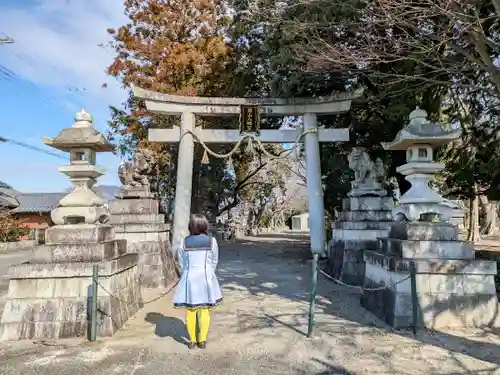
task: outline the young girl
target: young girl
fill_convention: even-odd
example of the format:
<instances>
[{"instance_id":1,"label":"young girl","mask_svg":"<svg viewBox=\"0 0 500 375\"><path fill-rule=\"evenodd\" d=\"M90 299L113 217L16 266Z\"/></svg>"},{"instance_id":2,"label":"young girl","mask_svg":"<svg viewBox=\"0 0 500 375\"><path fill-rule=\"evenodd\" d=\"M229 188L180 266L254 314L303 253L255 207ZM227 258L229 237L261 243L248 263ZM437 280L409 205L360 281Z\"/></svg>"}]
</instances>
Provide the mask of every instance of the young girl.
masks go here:
<instances>
[{"instance_id":1,"label":"young girl","mask_svg":"<svg viewBox=\"0 0 500 375\"><path fill-rule=\"evenodd\" d=\"M199 348L205 349L210 323L209 308L213 308L222 302L222 294L215 273L218 261L218 245L215 238L208 236L208 222L205 216L200 214L191 215L189 226L190 235L183 240L178 250L178 257L181 269L181 277L173 301L175 308L186 308L186 324L189 337L188 347L192 350L197 344ZM198 319L199 337L196 337L196 329Z\"/></svg>"}]
</instances>

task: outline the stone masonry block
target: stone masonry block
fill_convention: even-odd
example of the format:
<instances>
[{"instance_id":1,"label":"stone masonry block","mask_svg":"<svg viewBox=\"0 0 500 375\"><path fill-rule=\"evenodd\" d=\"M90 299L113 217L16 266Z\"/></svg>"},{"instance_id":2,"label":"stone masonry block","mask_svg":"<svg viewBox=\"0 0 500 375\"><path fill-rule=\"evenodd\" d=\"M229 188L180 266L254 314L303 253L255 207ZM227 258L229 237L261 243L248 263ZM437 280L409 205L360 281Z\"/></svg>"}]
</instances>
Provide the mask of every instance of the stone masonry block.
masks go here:
<instances>
[{"instance_id":1,"label":"stone masonry block","mask_svg":"<svg viewBox=\"0 0 500 375\"><path fill-rule=\"evenodd\" d=\"M340 212L340 221L353 221L357 222L362 221L392 221L392 211L349 211L345 212Z\"/></svg>"},{"instance_id":2,"label":"stone masonry block","mask_svg":"<svg viewBox=\"0 0 500 375\"><path fill-rule=\"evenodd\" d=\"M344 198L342 202L342 210L345 211L391 211L394 206L393 199L392 197L377 197L375 196L371 197L367 196L365 197L352 197Z\"/></svg>"},{"instance_id":3,"label":"stone masonry block","mask_svg":"<svg viewBox=\"0 0 500 375\"><path fill-rule=\"evenodd\" d=\"M332 229L332 238L336 240L340 239L353 240L367 240L376 241L378 238L387 236L387 230L376 230L370 229L372 230L340 229Z\"/></svg>"},{"instance_id":4,"label":"stone masonry block","mask_svg":"<svg viewBox=\"0 0 500 375\"><path fill-rule=\"evenodd\" d=\"M132 223L130 224L118 224L114 225L115 233L124 233L122 232L131 233L135 233L158 232L164 232L170 230L170 225L163 223Z\"/></svg>"},{"instance_id":5,"label":"stone masonry block","mask_svg":"<svg viewBox=\"0 0 500 375\"><path fill-rule=\"evenodd\" d=\"M73 225L57 225L46 230L45 235L45 245L62 244L89 243L99 243L105 241L109 241L114 239L114 228L108 225L84 224L77 224Z\"/></svg>"},{"instance_id":6,"label":"stone masonry block","mask_svg":"<svg viewBox=\"0 0 500 375\"><path fill-rule=\"evenodd\" d=\"M431 240L440 241L457 241L459 234L458 227L446 222L439 223L419 222L396 222L391 225L389 232L388 237L401 240L417 240L427 241Z\"/></svg>"},{"instance_id":7,"label":"stone masonry block","mask_svg":"<svg viewBox=\"0 0 500 375\"><path fill-rule=\"evenodd\" d=\"M341 247L342 249L359 250L376 250L377 248L378 240L368 240L360 239L362 240L348 239L337 239L333 238L332 241L334 247Z\"/></svg>"},{"instance_id":8,"label":"stone masonry block","mask_svg":"<svg viewBox=\"0 0 500 375\"><path fill-rule=\"evenodd\" d=\"M56 296L44 298L21 298L17 296L7 300L0 326L0 340L39 339L56 339L83 336L87 333L88 308L90 301L87 294L77 297L68 297ZM104 277L100 282L106 285L106 290L100 289L98 300L98 336L111 336L134 314L142 307L141 289L137 275L137 267L133 267L108 277ZM67 278L64 283L74 283L75 279ZM40 280L31 280L37 283Z\"/></svg>"},{"instance_id":9,"label":"stone masonry block","mask_svg":"<svg viewBox=\"0 0 500 375\"><path fill-rule=\"evenodd\" d=\"M393 222L385 221L381 222L377 221L372 221L374 222L368 221L354 222L346 221L334 221L330 224L332 224L332 229L355 230L383 230L387 232L390 228Z\"/></svg>"},{"instance_id":10,"label":"stone masonry block","mask_svg":"<svg viewBox=\"0 0 500 375\"><path fill-rule=\"evenodd\" d=\"M390 238L383 238L379 240L380 251L389 254L394 254L403 258L434 259L474 259L474 249L467 243L460 241L448 241L402 240Z\"/></svg>"},{"instance_id":11,"label":"stone masonry block","mask_svg":"<svg viewBox=\"0 0 500 375\"><path fill-rule=\"evenodd\" d=\"M457 294L435 293L424 293L418 295L420 324L431 329L454 328L474 327L475 328L496 328L500 327L500 319L498 315L498 300L496 293L490 294Z\"/></svg>"},{"instance_id":12,"label":"stone masonry block","mask_svg":"<svg viewBox=\"0 0 500 375\"><path fill-rule=\"evenodd\" d=\"M10 279L34 279L55 278L78 277L92 277L93 263L89 262L73 263L27 263L16 265L9 267L9 275ZM109 276L129 268L136 266L138 254L130 253L111 260L106 260L99 263L99 274L102 276Z\"/></svg>"},{"instance_id":13,"label":"stone masonry block","mask_svg":"<svg viewBox=\"0 0 500 375\"><path fill-rule=\"evenodd\" d=\"M97 262L118 257L121 255L126 253L127 248L127 244L125 240L113 240L99 243L86 243L64 244L59 244L47 246L43 246L39 251L34 252L32 259L33 262L53 263L72 262Z\"/></svg>"},{"instance_id":14,"label":"stone masonry block","mask_svg":"<svg viewBox=\"0 0 500 375\"><path fill-rule=\"evenodd\" d=\"M409 272L409 267L410 261L414 261L417 274L459 274L482 275L497 275L497 265L495 261L478 260L470 259L465 260L453 259L403 259L395 255L386 254L376 251L366 250L363 255L365 262L392 272Z\"/></svg>"},{"instance_id":15,"label":"stone masonry block","mask_svg":"<svg viewBox=\"0 0 500 375\"><path fill-rule=\"evenodd\" d=\"M418 320L417 325L432 329L474 327L478 328L493 327L500 328L500 320L497 313L498 299L494 290L491 286L483 289L478 293L464 293L463 284L474 282L470 280L458 280L452 275L438 275L439 277L430 282L440 286L433 293L429 289L425 291L421 283L417 286ZM391 288L377 290L365 290L360 299L361 305L394 328L411 328L413 305L409 291L400 292ZM364 288L382 288L386 283L372 280L368 274L364 284ZM482 280L487 284L493 285L493 280Z\"/></svg>"},{"instance_id":16,"label":"stone masonry block","mask_svg":"<svg viewBox=\"0 0 500 375\"><path fill-rule=\"evenodd\" d=\"M115 214L111 216L110 223L111 225L120 224L131 224L152 223L165 223L165 218L164 214L150 214L148 213L144 214L140 214L124 213L122 214Z\"/></svg>"},{"instance_id":17,"label":"stone masonry block","mask_svg":"<svg viewBox=\"0 0 500 375\"><path fill-rule=\"evenodd\" d=\"M116 238L127 239L127 252L130 252L131 247L128 245L141 242L164 241L168 241L168 231L162 232L119 232L116 234Z\"/></svg>"},{"instance_id":18,"label":"stone masonry block","mask_svg":"<svg viewBox=\"0 0 500 375\"><path fill-rule=\"evenodd\" d=\"M108 206L110 211L112 215L117 214L159 214L159 201L152 199L116 199L108 202Z\"/></svg>"}]
</instances>

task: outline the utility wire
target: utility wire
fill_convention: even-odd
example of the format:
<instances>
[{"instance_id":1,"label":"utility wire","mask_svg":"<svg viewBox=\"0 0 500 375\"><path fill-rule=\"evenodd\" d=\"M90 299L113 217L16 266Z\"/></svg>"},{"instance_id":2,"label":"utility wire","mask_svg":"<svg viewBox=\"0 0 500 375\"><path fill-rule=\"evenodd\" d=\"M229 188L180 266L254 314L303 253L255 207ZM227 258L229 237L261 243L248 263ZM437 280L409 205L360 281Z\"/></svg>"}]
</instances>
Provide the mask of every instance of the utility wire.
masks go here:
<instances>
[{"instance_id":1,"label":"utility wire","mask_svg":"<svg viewBox=\"0 0 500 375\"><path fill-rule=\"evenodd\" d=\"M28 81L11 70L1 64L0 65L0 75L3 75L7 80L12 82L16 80L24 84L35 91L39 96L46 100L50 101L68 111L73 114L73 111L65 104L60 102L54 98L49 95L45 94L41 89L32 83Z\"/></svg>"},{"instance_id":2,"label":"utility wire","mask_svg":"<svg viewBox=\"0 0 500 375\"><path fill-rule=\"evenodd\" d=\"M68 158L60 154L55 153L41 148L24 143L10 139L3 137L0 136L0 142L13 144L29 149L39 152L47 154L61 159L68 160Z\"/></svg>"}]
</instances>

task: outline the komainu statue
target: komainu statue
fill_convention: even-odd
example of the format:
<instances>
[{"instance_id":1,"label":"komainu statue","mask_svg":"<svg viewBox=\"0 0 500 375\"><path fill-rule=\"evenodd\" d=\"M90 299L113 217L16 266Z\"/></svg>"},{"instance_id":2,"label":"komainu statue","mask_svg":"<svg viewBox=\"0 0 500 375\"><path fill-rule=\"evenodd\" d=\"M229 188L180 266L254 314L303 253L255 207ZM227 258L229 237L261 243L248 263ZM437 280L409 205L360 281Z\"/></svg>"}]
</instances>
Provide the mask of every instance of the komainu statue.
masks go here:
<instances>
[{"instance_id":1,"label":"komainu statue","mask_svg":"<svg viewBox=\"0 0 500 375\"><path fill-rule=\"evenodd\" d=\"M381 183L385 177L386 170L382 160L378 157L375 162L373 162L367 152L361 147L355 147L348 156L349 168L354 171L354 181L351 182L352 189L349 195L352 196L357 196L372 195L383 196L386 194L385 189L381 188Z\"/></svg>"},{"instance_id":2,"label":"komainu statue","mask_svg":"<svg viewBox=\"0 0 500 375\"><path fill-rule=\"evenodd\" d=\"M121 182L124 187L143 187L150 191L150 185L149 176L152 171L154 161L152 152L146 149L138 149L135 153L131 161L125 161L120 164L118 168L118 175Z\"/></svg>"}]
</instances>

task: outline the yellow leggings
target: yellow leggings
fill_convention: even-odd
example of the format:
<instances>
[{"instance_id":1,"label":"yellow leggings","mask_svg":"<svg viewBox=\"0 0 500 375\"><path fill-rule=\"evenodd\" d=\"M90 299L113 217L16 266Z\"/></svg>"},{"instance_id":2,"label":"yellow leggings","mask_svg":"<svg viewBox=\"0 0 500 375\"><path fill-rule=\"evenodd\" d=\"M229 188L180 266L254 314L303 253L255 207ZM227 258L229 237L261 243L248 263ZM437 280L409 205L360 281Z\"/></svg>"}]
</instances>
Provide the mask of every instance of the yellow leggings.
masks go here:
<instances>
[{"instance_id":1,"label":"yellow leggings","mask_svg":"<svg viewBox=\"0 0 500 375\"><path fill-rule=\"evenodd\" d=\"M200 309L187 310L186 315L186 323L187 329L189 336L190 342L206 342L210 325L210 314L208 308L198 308ZM198 321L199 332L199 336L197 341L196 333L197 323Z\"/></svg>"}]
</instances>

